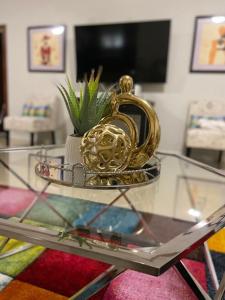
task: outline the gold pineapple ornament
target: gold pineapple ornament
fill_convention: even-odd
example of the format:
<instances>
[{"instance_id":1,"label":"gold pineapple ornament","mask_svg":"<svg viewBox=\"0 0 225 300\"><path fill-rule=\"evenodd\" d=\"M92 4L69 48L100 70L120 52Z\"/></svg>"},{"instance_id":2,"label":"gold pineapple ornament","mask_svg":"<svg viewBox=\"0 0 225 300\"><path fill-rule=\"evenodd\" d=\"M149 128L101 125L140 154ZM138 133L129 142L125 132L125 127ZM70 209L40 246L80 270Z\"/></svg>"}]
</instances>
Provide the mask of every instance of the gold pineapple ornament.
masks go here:
<instances>
[{"instance_id":1,"label":"gold pineapple ornament","mask_svg":"<svg viewBox=\"0 0 225 300\"><path fill-rule=\"evenodd\" d=\"M85 134L81 142L81 148L80 148L84 163L90 170L100 172L113 172L122 171L128 169L140 169L146 164L153 155L159 145L160 137L160 127L157 115L153 107L146 101L132 94L133 84L133 80L130 76L126 75L121 77L119 82L121 91L119 94L114 93L111 97L111 114L103 118L98 125L93 128ZM148 134L142 145L138 146L138 133L137 126L133 119L129 116L120 112L119 107L124 104L132 104L142 109L146 116L148 121ZM112 124L118 121L123 122L126 126L128 130L128 134L122 129ZM134 178L130 176L130 181L133 182ZM120 174L120 179L122 178Z\"/></svg>"}]
</instances>

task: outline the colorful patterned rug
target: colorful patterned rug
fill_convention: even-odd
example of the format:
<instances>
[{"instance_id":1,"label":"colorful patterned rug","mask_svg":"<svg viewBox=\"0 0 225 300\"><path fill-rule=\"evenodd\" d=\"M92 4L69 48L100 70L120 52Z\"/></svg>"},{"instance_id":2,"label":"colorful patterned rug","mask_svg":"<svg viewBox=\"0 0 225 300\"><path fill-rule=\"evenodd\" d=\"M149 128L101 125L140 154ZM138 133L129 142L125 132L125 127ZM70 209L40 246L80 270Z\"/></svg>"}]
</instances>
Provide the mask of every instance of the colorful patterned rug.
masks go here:
<instances>
[{"instance_id":1,"label":"colorful patterned rug","mask_svg":"<svg viewBox=\"0 0 225 300\"><path fill-rule=\"evenodd\" d=\"M65 299L73 295L107 269L110 266L101 262L62 252L46 249L40 246L34 246L21 252L5 258L0 258L0 299L15 300L32 299ZM83 226L92 219L94 215L105 206L99 203L94 203L90 201L55 195L45 194L43 201L37 202L27 217L30 220L25 220L24 223L36 223L40 226L56 229L63 229L66 223L46 205L45 200L55 208L71 223L75 225ZM0 215L4 218L9 218L13 216L21 216L26 208L29 206L34 198L34 194L30 191L17 188L10 188L0 187ZM122 233L130 233L138 227L139 219L135 213L125 208L111 207L100 219L92 224L110 231L116 230ZM11 239L5 248L3 252L4 253L26 246L26 243ZM90 299L94 300L97 299L102 299L104 293L104 289ZM4 237L0 237L0 244L4 241ZM37 298L31 298L34 292ZM118 219L123 220L118 225ZM17 289L21 290L17 294ZM113 222L109 220L113 218Z\"/></svg>"},{"instance_id":2,"label":"colorful patterned rug","mask_svg":"<svg viewBox=\"0 0 225 300\"><path fill-rule=\"evenodd\" d=\"M216 271L219 282L220 282L225 272L225 228L223 229L222 229L216 234L208 240L208 244L212 257ZM215 295L215 290L210 279L209 271L210 270L206 269L207 279L207 286L209 295L213 298ZM225 300L225 295L224 298Z\"/></svg>"},{"instance_id":3,"label":"colorful patterned rug","mask_svg":"<svg viewBox=\"0 0 225 300\"><path fill-rule=\"evenodd\" d=\"M62 300L67 299L95 278L109 267L107 264L78 256L54 250L47 250L39 246L34 246L20 253L4 258L0 258L0 300ZM54 195L46 195L48 201L52 204L68 219L75 225L84 225L92 218L95 213L101 209L105 205L80 199L76 199ZM20 216L24 210L31 202L34 196L31 192L19 189L8 189L0 188L0 214L6 218L16 215ZM136 214L127 209L114 207L93 225L113 230L114 229L123 233L131 233L138 225L138 220ZM209 245L214 260L217 273L220 279L225 270L225 228L217 234L209 240ZM43 226L51 221L52 226L65 226L64 222L44 204L45 199L42 203L37 203L28 218L34 221L43 222ZM213 297L214 291L208 275L205 275L205 265L192 261L189 265L190 270L198 277L201 284ZM19 247L23 247L26 243L10 240L5 250L12 250ZM93 300L102 299L107 289L105 289L91 298ZM123 219L117 215L122 213L124 222L118 226L118 219ZM65 205L65 201L68 201L70 209ZM108 220L115 217L114 223ZM151 294L149 290L149 298L145 299L151 299ZM0 244L4 238L0 237ZM201 275L196 275L199 271ZM43 204L45 208L43 211Z\"/></svg>"}]
</instances>

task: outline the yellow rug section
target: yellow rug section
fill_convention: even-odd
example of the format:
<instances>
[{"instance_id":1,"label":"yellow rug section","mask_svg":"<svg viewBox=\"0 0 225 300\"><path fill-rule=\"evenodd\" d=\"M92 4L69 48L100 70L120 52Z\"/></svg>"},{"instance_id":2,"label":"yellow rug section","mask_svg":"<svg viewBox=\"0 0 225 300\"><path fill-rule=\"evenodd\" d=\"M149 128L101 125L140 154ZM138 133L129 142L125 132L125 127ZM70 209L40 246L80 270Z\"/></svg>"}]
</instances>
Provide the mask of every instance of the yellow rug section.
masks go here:
<instances>
[{"instance_id":1,"label":"yellow rug section","mask_svg":"<svg viewBox=\"0 0 225 300\"><path fill-rule=\"evenodd\" d=\"M209 249L213 251L219 252L221 253L225 253L225 228L223 228L217 233L213 236L207 241Z\"/></svg>"}]
</instances>

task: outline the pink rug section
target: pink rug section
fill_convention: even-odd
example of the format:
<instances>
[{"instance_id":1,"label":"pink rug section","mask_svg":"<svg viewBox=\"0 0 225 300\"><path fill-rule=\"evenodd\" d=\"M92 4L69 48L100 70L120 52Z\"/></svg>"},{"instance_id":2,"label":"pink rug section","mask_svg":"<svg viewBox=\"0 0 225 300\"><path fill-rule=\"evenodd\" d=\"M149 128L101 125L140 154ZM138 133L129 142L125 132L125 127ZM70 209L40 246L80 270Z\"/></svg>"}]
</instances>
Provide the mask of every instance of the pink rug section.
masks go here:
<instances>
[{"instance_id":1,"label":"pink rug section","mask_svg":"<svg viewBox=\"0 0 225 300\"><path fill-rule=\"evenodd\" d=\"M169 270L160 276L156 277L130 270L124 272L111 282L104 295L103 300L136 300L140 299L145 300L173 299L174 300L198 300L192 291L175 268L170 268ZM203 263L187 260L183 260L188 269L195 277L204 288L206 288L206 281L205 266Z\"/></svg>"},{"instance_id":2,"label":"pink rug section","mask_svg":"<svg viewBox=\"0 0 225 300\"><path fill-rule=\"evenodd\" d=\"M14 216L18 213L22 212L31 203L35 196L36 195L32 192L28 190L18 188L14 188L0 187L0 213L1 215L10 216L8 217Z\"/></svg>"}]
</instances>

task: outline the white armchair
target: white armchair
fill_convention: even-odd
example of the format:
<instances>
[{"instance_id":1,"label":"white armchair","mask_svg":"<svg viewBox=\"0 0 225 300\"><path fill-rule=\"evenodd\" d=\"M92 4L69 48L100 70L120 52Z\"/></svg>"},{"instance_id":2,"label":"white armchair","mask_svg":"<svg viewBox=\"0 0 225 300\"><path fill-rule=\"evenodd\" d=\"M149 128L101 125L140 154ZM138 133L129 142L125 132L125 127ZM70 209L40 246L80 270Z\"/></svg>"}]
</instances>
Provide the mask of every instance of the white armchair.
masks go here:
<instances>
[{"instance_id":1,"label":"white armchair","mask_svg":"<svg viewBox=\"0 0 225 300\"><path fill-rule=\"evenodd\" d=\"M55 131L57 127L57 99L49 99L48 101L44 100L40 100L28 101L24 103L22 115L20 116L9 116L5 117L3 123L4 129L10 133L10 131L22 131L30 133L31 139L31 145L35 144L34 143L34 134L41 132L47 132L51 133L52 143L55 144Z\"/></svg>"},{"instance_id":2,"label":"white armchair","mask_svg":"<svg viewBox=\"0 0 225 300\"><path fill-rule=\"evenodd\" d=\"M192 147L193 148L210 149L219 151L219 164L221 161L223 152L225 149L225 102L211 101L196 101L192 103L191 102L188 117L188 124L187 126L185 143L186 149L186 155L190 156Z\"/></svg>"}]
</instances>

